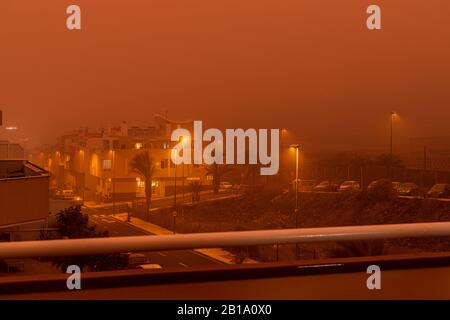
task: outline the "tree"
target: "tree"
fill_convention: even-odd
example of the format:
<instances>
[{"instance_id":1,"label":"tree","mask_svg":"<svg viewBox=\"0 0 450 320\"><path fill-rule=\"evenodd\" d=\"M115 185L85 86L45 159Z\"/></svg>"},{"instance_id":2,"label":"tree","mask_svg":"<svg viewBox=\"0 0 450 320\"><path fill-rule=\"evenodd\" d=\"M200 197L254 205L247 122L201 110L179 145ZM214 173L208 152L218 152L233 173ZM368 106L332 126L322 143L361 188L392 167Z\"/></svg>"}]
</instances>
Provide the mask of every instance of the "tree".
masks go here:
<instances>
[{"instance_id":1,"label":"tree","mask_svg":"<svg viewBox=\"0 0 450 320\"><path fill-rule=\"evenodd\" d=\"M377 202L382 201L390 201L396 199L397 195L397 194L395 190L392 185L391 181L387 179L382 179L375 181L367 191L367 194L368 198Z\"/></svg>"},{"instance_id":2,"label":"tree","mask_svg":"<svg viewBox=\"0 0 450 320\"><path fill-rule=\"evenodd\" d=\"M81 212L81 206L75 206L64 209L57 214L57 227L61 236L60 237L73 239L103 237L108 237L109 235L107 231L103 232L97 232L95 226L89 226L89 216ZM85 266L89 265L95 268L105 262L113 268L117 266L114 261L117 260L116 255L106 254L102 255L74 256L70 257L55 257L51 259L53 264L61 268L64 273L69 265L77 265L83 270Z\"/></svg>"},{"instance_id":3,"label":"tree","mask_svg":"<svg viewBox=\"0 0 450 320\"><path fill-rule=\"evenodd\" d=\"M192 202L199 202L200 200L200 192L202 188L202 183L199 181L192 181L190 184L190 186L192 194Z\"/></svg>"},{"instance_id":4,"label":"tree","mask_svg":"<svg viewBox=\"0 0 450 320\"><path fill-rule=\"evenodd\" d=\"M209 165L206 168L206 175L211 175L213 178L213 190L215 194L219 194L220 184L223 175L231 171L232 169L230 166L221 164L213 163L215 164Z\"/></svg>"},{"instance_id":5,"label":"tree","mask_svg":"<svg viewBox=\"0 0 450 320\"><path fill-rule=\"evenodd\" d=\"M146 214L148 215L151 204L152 196L152 179L155 171L155 167L153 161L148 152L140 153L134 156L130 165L133 172L144 178L145 184L146 206Z\"/></svg>"},{"instance_id":6,"label":"tree","mask_svg":"<svg viewBox=\"0 0 450 320\"><path fill-rule=\"evenodd\" d=\"M95 226L89 226L89 216L81 212L81 206L73 206L75 207L70 207L63 210L58 213L56 218L57 222L57 227L61 236L61 237L74 239L81 238L87 238L99 236L104 236L97 234Z\"/></svg>"},{"instance_id":7,"label":"tree","mask_svg":"<svg viewBox=\"0 0 450 320\"><path fill-rule=\"evenodd\" d=\"M339 257L353 257L376 256L384 255L386 250L384 246L384 242L380 240L360 240L357 241L338 242L335 251L335 255Z\"/></svg>"}]
</instances>

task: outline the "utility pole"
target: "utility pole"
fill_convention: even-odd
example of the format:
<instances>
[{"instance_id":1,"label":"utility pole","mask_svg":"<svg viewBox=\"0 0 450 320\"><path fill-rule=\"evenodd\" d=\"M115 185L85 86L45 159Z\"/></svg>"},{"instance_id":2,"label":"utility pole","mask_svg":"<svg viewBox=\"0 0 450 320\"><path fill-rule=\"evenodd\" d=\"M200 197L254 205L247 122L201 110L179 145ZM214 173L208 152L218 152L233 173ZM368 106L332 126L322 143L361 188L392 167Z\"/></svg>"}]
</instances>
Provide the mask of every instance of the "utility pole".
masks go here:
<instances>
[{"instance_id":1,"label":"utility pole","mask_svg":"<svg viewBox=\"0 0 450 320\"><path fill-rule=\"evenodd\" d=\"M115 161L116 163L115 155L115 151L116 150L112 149L112 160L113 172L112 176L113 190L112 195L113 207L113 211L112 209L113 216L115 213L115 201L116 193L115 186L116 182L115 171Z\"/></svg>"},{"instance_id":2,"label":"utility pole","mask_svg":"<svg viewBox=\"0 0 450 320\"><path fill-rule=\"evenodd\" d=\"M178 165L174 164L174 195L174 208L176 211L177 205L177 166Z\"/></svg>"},{"instance_id":3,"label":"utility pole","mask_svg":"<svg viewBox=\"0 0 450 320\"><path fill-rule=\"evenodd\" d=\"M393 111L391 112L390 131L390 149L389 166L388 175L390 179L392 178L392 174L393 158L393 134L394 120L397 114L395 114L397 113Z\"/></svg>"},{"instance_id":4,"label":"utility pole","mask_svg":"<svg viewBox=\"0 0 450 320\"><path fill-rule=\"evenodd\" d=\"M183 161L182 168L182 202L184 205L185 199L185 175L184 171L185 169L185 165Z\"/></svg>"},{"instance_id":5,"label":"utility pole","mask_svg":"<svg viewBox=\"0 0 450 320\"><path fill-rule=\"evenodd\" d=\"M299 147L301 147L297 144L294 144L289 147L296 149L295 150L295 167L296 165L295 172L295 207L294 211L295 217L295 228L298 228L298 213L299 207L298 209L299 203L298 193L299 173ZM296 242L296 258L298 258L298 245Z\"/></svg>"},{"instance_id":6,"label":"utility pole","mask_svg":"<svg viewBox=\"0 0 450 320\"><path fill-rule=\"evenodd\" d=\"M427 156L428 150L427 152L427 147L428 146L424 145L423 154L423 165L422 182L422 188L424 188L426 183L427 164Z\"/></svg>"}]
</instances>

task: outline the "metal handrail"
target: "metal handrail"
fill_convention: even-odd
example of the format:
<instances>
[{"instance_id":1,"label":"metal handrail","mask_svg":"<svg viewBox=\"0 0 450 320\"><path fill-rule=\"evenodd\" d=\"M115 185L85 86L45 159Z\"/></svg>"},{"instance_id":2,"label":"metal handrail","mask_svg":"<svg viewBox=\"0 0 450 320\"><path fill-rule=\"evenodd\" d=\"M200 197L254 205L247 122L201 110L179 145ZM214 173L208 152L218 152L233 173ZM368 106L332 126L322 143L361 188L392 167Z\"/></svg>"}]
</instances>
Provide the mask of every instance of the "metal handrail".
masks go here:
<instances>
[{"instance_id":1,"label":"metal handrail","mask_svg":"<svg viewBox=\"0 0 450 320\"><path fill-rule=\"evenodd\" d=\"M437 237L450 236L450 222L436 222L430 223L375 225L290 229L207 233L164 235L154 235L80 239L28 241L0 243L0 259L9 258L22 258L62 256L89 255L111 253L120 253L134 251L156 251L171 250L249 246L279 244L285 244L366 240L402 238Z\"/></svg>"}]
</instances>

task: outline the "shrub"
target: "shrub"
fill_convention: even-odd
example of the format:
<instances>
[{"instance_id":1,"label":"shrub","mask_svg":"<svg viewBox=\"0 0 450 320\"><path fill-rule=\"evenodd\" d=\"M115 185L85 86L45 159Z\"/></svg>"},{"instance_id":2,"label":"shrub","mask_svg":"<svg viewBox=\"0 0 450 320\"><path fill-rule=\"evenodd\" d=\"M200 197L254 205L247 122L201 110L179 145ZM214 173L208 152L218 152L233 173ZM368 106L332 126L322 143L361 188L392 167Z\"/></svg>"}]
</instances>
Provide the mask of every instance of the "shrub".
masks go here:
<instances>
[{"instance_id":1,"label":"shrub","mask_svg":"<svg viewBox=\"0 0 450 320\"><path fill-rule=\"evenodd\" d=\"M392 183L390 180L386 179L383 179L376 181L375 184L370 187L367 191L367 195L371 200L378 201L388 201L392 200L396 198L396 192L393 188Z\"/></svg>"}]
</instances>

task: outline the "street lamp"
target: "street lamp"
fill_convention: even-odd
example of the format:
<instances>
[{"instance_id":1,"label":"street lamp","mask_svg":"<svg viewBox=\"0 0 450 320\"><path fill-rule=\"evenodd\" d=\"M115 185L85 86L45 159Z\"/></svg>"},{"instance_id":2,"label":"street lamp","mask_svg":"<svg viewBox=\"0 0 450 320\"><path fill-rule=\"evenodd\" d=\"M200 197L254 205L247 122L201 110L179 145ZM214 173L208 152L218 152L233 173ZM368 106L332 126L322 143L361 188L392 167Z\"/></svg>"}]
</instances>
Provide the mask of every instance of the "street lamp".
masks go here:
<instances>
[{"instance_id":1,"label":"street lamp","mask_svg":"<svg viewBox=\"0 0 450 320\"><path fill-rule=\"evenodd\" d=\"M115 195L116 197L115 191L116 193L115 188L116 181L115 172L116 174L115 169L116 161L115 157L116 157L114 148L111 150L112 154L112 180L113 188L112 197L113 205L112 209L113 216L115 213L115 201L116 203Z\"/></svg>"},{"instance_id":2,"label":"street lamp","mask_svg":"<svg viewBox=\"0 0 450 320\"><path fill-rule=\"evenodd\" d=\"M296 172L295 177L295 207L294 211L295 217L295 228L298 228L298 192L299 172L299 148L300 148L299 144L293 144L289 146L295 149L295 161L296 165L295 172ZM299 255L298 253L299 249L298 247L298 243L296 243L296 249L295 251L296 257L297 259Z\"/></svg>"},{"instance_id":3,"label":"street lamp","mask_svg":"<svg viewBox=\"0 0 450 320\"><path fill-rule=\"evenodd\" d=\"M176 210L177 202L177 166L174 162L174 210ZM172 149L172 152L174 152L176 151ZM169 160L169 167L170 165L170 158Z\"/></svg>"},{"instance_id":4,"label":"street lamp","mask_svg":"<svg viewBox=\"0 0 450 320\"><path fill-rule=\"evenodd\" d=\"M391 178L392 173L393 155L393 137L394 121L397 115L398 114L394 111L391 111L390 124L390 149L389 168L389 178Z\"/></svg>"},{"instance_id":5,"label":"street lamp","mask_svg":"<svg viewBox=\"0 0 450 320\"><path fill-rule=\"evenodd\" d=\"M173 202L173 206L176 211L177 207L177 166L174 162L175 169L174 178L174 191ZM183 163L183 179L182 183L183 191L184 192L184 161ZM182 144L186 143L187 139L186 137L183 137L181 141ZM178 157L178 153L177 155L174 149L171 149L173 153L174 157ZM184 193L183 195L184 198Z\"/></svg>"},{"instance_id":6,"label":"street lamp","mask_svg":"<svg viewBox=\"0 0 450 320\"><path fill-rule=\"evenodd\" d=\"M296 165L295 172L295 212L297 215L298 207L298 192L299 166L299 150L300 146L297 144L293 144L289 146L295 149L295 167ZM297 226L297 218L296 220L296 228Z\"/></svg>"},{"instance_id":7,"label":"street lamp","mask_svg":"<svg viewBox=\"0 0 450 320\"><path fill-rule=\"evenodd\" d=\"M185 168L185 164L183 160L182 169L182 201L184 205L185 199L185 176L184 172ZM183 136L182 141L183 147L187 142L188 140L185 136L184 138Z\"/></svg>"}]
</instances>

